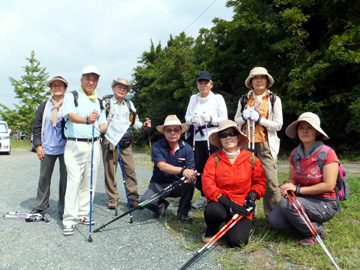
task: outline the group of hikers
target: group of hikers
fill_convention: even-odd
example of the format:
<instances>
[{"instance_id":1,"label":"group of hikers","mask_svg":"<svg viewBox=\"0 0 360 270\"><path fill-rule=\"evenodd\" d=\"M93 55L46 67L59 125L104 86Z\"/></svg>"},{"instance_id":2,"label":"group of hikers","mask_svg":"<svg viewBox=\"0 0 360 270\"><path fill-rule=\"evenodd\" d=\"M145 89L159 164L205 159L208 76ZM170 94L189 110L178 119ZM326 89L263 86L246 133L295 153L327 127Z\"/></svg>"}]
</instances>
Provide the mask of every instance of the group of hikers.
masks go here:
<instances>
[{"instance_id":1,"label":"group of hikers","mask_svg":"<svg viewBox=\"0 0 360 270\"><path fill-rule=\"evenodd\" d=\"M117 209L119 197L115 178L117 165L120 160L124 175L129 207L135 207L162 191L176 181L185 178L185 183L149 203L145 207L153 211L155 219L163 217L169 204L166 197L180 197L176 217L181 222L192 223L191 208L204 209L205 231L201 239L205 244L219 231L221 224L229 222L235 215L243 217L224 235L230 247L247 245L256 209L256 201L262 198L265 217L269 229L300 232L305 237L299 242L303 247L319 242L288 198L288 193L295 194L321 238L326 237L323 223L331 219L337 212L336 195L334 189L338 173L339 161L333 149L329 150L322 168L318 166L317 158L329 136L321 129L319 116L307 111L286 128L285 134L299 144L289 158L289 179L280 186L277 175L277 156L281 145L277 133L283 126L281 99L268 89L275 83L273 78L264 67L253 67L245 81L248 93L240 97L234 121L228 119L227 107L223 96L212 91L213 83L211 74L203 70L196 75L198 93L191 96L184 116L186 123L182 123L177 115L171 114L165 118L163 124L156 126L156 130L164 135L163 139L152 145L153 172L148 189L140 197L138 190L131 141L131 130L127 131L116 146L103 136L114 117L121 117L130 121L132 127L139 132L151 128L151 120L140 121L133 103L125 98L133 86L123 77L112 81L113 95L105 100L98 99L96 89L100 76L99 70L94 66L87 66L82 70L81 83L77 90L66 92L69 83L61 76L52 77L46 84L51 89L52 97L40 105L36 113L33 129L33 141L40 163L40 174L35 205L31 213L43 213L49 206L50 184L55 162L59 160L60 170L58 214L63 223L63 236L73 235L76 224L91 225L95 223L91 216L91 202L94 198L98 171L102 156L105 174L105 188L109 198L108 209ZM200 191L200 198L191 205L195 187Z\"/></svg>"}]
</instances>

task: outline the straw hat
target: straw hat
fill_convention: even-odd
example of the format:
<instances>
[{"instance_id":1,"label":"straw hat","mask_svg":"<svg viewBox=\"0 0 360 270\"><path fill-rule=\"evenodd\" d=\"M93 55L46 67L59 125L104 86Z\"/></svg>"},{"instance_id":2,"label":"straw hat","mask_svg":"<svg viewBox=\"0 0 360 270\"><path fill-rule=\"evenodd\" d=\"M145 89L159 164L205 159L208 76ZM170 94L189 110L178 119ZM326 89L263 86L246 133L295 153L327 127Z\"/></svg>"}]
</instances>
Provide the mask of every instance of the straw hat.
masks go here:
<instances>
[{"instance_id":1,"label":"straw hat","mask_svg":"<svg viewBox=\"0 0 360 270\"><path fill-rule=\"evenodd\" d=\"M266 75L268 79L268 83L267 88L269 88L274 84L274 80L273 78L268 72L265 68L261 67L254 67L250 72L246 80L245 79L245 84L247 88L252 89L253 89L251 85L251 79L256 76L259 75Z\"/></svg>"},{"instance_id":2,"label":"straw hat","mask_svg":"<svg viewBox=\"0 0 360 270\"><path fill-rule=\"evenodd\" d=\"M181 126L182 132L183 133L184 133L189 130L189 125L185 123L181 123L181 122L177 117L176 115L168 115L165 119L164 123L165 124L156 126L157 131L164 133L164 130L165 126L177 125Z\"/></svg>"},{"instance_id":3,"label":"straw hat","mask_svg":"<svg viewBox=\"0 0 360 270\"><path fill-rule=\"evenodd\" d=\"M226 120L222 122L221 122L217 131L212 133L209 138L210 144L211 144L218 147L218 148L222 148L222 146L219 135L220 132L229 128L233 128L239 132L239 135L238 146L240 146L244 145L248 143L248 139L246 135L243 133L242 133L240 129L234 121L230 120Z\"/></svg>"},{"instance_id":4,"label":"straw hat","mask_svg":"<svg viewBox=\"0 0 360 270\"><path fill-rule=\"evenodd\" d=\"M132 86L128 81L127 79L123 78L119 78L115 80L113 80L111 88L112 86L112 88L119 84L125 85L128 89L128 91L130 91Z\"/></svg>"},{"instance_id":5,"label":"straw hat","mask_svg":"<svg viewBox=\"0 0 360 270\"><path fill-rule=\"evenodd\" d=\"M65 84L65 88L69 87L68 86L68 82L62 77L60 76L56 76L54 77L48 81L46 85L47 87L51 87L51 84L55 81L61 81Z\"/></svg>"},{"instance_id":6,"label":"straw hat","mask_svg":"<svg viewBox=\"0 0 360 270\"><path fill-rule=\"evenodd\" d=\"M320 124L320 118L315 114L311 112L305 112L299 116L298 120L297 120L292 123L287 127L285 132L287 136L293 139L297 138L297 126L299 122L304 121L308 123L315 129L323 135L322 141L323 140L328 140L329 138L327 134L321 129Z\"/></svg>"}]
</instances>

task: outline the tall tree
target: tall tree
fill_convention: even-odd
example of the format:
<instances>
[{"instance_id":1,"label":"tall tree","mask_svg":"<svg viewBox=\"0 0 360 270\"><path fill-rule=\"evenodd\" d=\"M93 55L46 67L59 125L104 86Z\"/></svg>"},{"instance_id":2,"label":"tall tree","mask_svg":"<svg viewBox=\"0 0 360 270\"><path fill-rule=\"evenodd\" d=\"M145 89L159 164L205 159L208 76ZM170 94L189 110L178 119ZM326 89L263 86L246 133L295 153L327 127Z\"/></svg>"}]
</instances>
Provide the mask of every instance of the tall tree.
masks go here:
<instances>
[{"instance_id":1,"label":"tall tree","mask_svg":"<svg viewBox=\"0 0 360 270\"><path fill-rule=\"evenodd\" d=\"M27 134L31 134L32 130L33 122L37 108L41 102L47 99L50 92L46 90L46 83L48 78L48 74L45 68L40 67L40 62L35 57L35 52L32 50L30 58L25 58L30 63L24 67L25 75L21 76L21 80L17 80L11 77L9 79L14 88L15 98L20 99L19 104L14 104L16 109L12 110L8 107L2 104L0 106L4 110L0 110L0 114L5 121L7 121L12 130L17 132L19 137L20 130L21 131Z\"/></svg>"}]
</instances>

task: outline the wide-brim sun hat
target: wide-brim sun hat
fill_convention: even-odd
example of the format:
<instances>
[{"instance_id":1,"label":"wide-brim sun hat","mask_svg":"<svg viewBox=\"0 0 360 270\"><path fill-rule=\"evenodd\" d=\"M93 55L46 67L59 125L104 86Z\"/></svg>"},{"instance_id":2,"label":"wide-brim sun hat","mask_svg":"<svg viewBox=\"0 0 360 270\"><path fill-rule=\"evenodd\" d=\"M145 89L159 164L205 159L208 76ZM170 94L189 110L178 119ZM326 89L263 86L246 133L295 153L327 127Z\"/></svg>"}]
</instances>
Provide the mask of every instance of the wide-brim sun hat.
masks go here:
<instances>
[{"instance_id":1,"label":"wide-brim sun hat","mask_svg":"<svg viewBox=\"0 0 360 270\"><path fill-rule=\"evenodd\" d=\"M308 123L315 129L323 135L322 140L327 140L329 139L328 135L324 132L320 126L320 118L315 113L309 112L305 112L299 116L298 120L297 120L292 123L286 128L285 133L289 138L295 139L297 136L297 126L300 122L304 121Z\"/></svg>"},{"instance_id":2,"label":"wide-brim sun hat","mask_svg":"<svg viewBox=\"0 0 360 270\"><path fill-rule=\"evenodd\" d=\"M242 133L240 129L234 121L230 120L225 120L220 123L218 130L214 132L210 135L209 140L210 144L211 144L218 147L219 148L223 148L221 143L219 135L221 132L221 131L225 130L229 128L233 128L240 133L239 134L238 146L241 146L247 144L249 141L247 137L244 133Z\"/></svg>"},{"instance_id":3,"label":"wide-brim sun hat","mask_svg":"<svg viewBox=\"0 0 360 270\"><path fill-rule=\"evenodd\" d=\"M68 83L63 77L59 76L55 76L49 80L46 85L47 87L51 87L51 84L55 81L61 81L65 84L66 88L65 86L66 89L68 87Z\"/></svg>"},{"instance_id":4,"label":"wide-brim sun hat","mask_svg":"<svg viewBox=\"0 0 360 270\"><path fill-rule=\"evenodd\" d=\"M90 73L98 75L100 78L100 73L98 68L92 65L84 67L82 71L82 75L88 74L92 74Z\"/></svg>"},{"instance_id":5,"label":"wide-brim sun hat","mask_svg":"<svg viewBox=\"0 0 360 270\"><path fill-rule=\"evenodd\" d=\"M262 67L254 67L250 72L246 80L245 79L245 84L247 88L252 89L253 89L251 85L251 79L256 76L259 75L266 75L268 79L268 83L267 88L269 88L274 84L274 80L272 76L268 73L267 69L266 69Z\"/></svg>"},{"instance_id":6,"label":"wide-brim sun hat","mask_svg":"<svg viewBox=\"0 0 360 270\"><path fill-rule=\"evenodd\" d=\"M113 80L111 88L112 86L112 88L119 84L125 85L128 89L128 91L130 91L132 87L132 86L128 81L127 79L123 78L119 78L115 80Z\"/></svg>"},{"instance_id":7,"label":"wide-brim sun hat","mask_svg":"<svg viewBox=\"0 0 360 270\"><path fill-rule=\"evenodd\" d=\"M181 122L176 115L168 115L165 119L164 123L165 124L156 126L157 131L164 133L164 128L167 126L177 125L181 126L182 132L183 133L184 133L189 130L189 125L185 123L181 123Z\"/></svg>"}]
</instances>

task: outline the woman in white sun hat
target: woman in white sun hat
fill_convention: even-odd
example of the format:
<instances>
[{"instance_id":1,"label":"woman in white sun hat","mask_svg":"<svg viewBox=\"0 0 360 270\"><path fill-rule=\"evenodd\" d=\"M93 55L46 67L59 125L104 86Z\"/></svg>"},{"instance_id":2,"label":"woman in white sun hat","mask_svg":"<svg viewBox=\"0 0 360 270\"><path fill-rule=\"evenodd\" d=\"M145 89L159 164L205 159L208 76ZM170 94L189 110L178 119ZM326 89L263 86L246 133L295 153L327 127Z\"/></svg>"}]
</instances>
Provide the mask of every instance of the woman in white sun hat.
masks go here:
<instances>
[{"instance_id":1,"label":"woman in white sun hat","mask_svg":"<svg viewBox=\"0 0 360 270\"><path fill-rule=\"evenodd\" d=\"M278 182L276 162L280 144L280 140L276 133L282 129L283 121L281 99L268 89L274 84L274 79L264 67L255 67L250 72L245 82L246 87L252 90L240 98L235 118L235 122L239 125L244 133L248 134L247 120L255 121L255 147L254 152L255 156L259 158L265 171L267 181L266 190L263 200L264 213L266 218L279 202L281 197L278 187Z\"/></svg>"},{"instance_id":2,"label":"woman in white sun hat","mask_svg":"<svg viewBox=\"0 0 360 270\"><path fill-rule=\"evenodd\" d=\"M239 148L248 142L248 138L240 130L236 123L231 120L226 120L221 122L218 129L210 135L210 143L221 149L210 156L205 166L202 179L203 190L208 202L205 208L204 216L207 227L205 233L202 238L202 242L208 242L218 231L221 223L229 221L235 213L244 217L229 230L225 236L231 247L247 244L249 239L253 216L252 212L255 210L255 201L260 199L265 194L266 178L260 160L252 155L249 151Z\"/></svg>"},{"instance_id":3,"label":"woman in white sun hat","mask_svg":"<svg viewBox=\"0 0 360 270\"><path fill-rule=\"evenodd\" d=\"M284 196L290 191L294 191L305 211L321 238L325 238L325 228L323 223L330 220L337 212L336 196L334 189L336 182L339 166L339 161L334 150L325 145L322 141L330 139L320 126L320 119L316 114L309 112L305 112L299 116L298 120L290 124L287 128L285 132L288 137L300 142L299 146L292 152L289 159L290 165L288 182L280 187L281 194ZM268 218L270 226L274 229L299 232L306 237L300 241L300 245L305 246L318 243L317 241L299 215L290 203L288 199L283 198L275 209L271 213ZM322 171L319 165L318 158L321 151L327 151Z\"/></svg>"}]
</instances>

